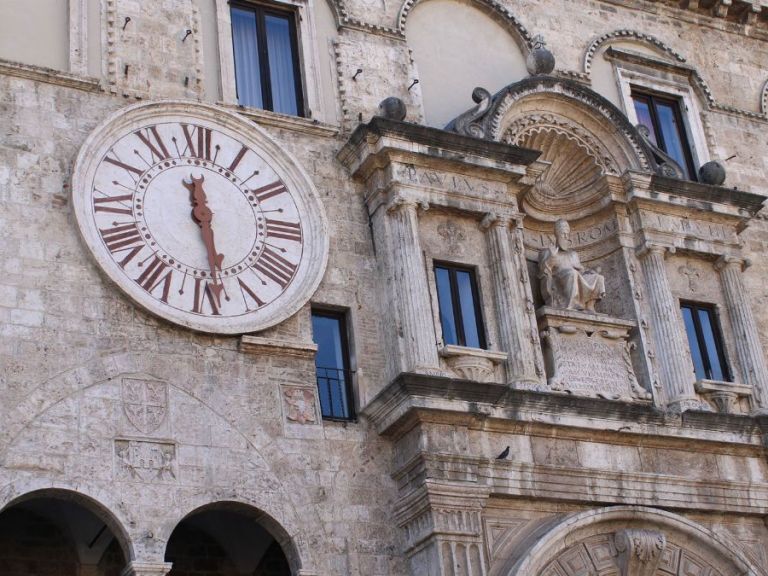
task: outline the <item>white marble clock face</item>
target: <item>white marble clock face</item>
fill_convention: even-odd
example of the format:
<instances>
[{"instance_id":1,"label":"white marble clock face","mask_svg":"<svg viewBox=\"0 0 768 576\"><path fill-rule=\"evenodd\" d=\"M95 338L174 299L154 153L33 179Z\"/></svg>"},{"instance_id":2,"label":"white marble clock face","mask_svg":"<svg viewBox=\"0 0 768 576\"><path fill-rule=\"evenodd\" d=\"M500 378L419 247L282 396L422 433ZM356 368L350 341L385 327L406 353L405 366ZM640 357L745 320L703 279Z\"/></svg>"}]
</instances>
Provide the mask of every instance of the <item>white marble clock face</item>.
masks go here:
<instances>
[{"instance_id":1,"label":"white marble clock face","mask_svg":"<svg viewBox=\"0 0 768 576\"><path fill-rule=\"evenodd\" d=\"M297 311L313 293L324 270L328 244L322 207L308 176L265 133L239 116L201 105L177 102L134 105L98 127L80 151L73 180L73 200L79 225L87 244L106 273L133 299L157 315L195 330L233 334L260 330L277 323Z\"/></svg>"}]
</instances>

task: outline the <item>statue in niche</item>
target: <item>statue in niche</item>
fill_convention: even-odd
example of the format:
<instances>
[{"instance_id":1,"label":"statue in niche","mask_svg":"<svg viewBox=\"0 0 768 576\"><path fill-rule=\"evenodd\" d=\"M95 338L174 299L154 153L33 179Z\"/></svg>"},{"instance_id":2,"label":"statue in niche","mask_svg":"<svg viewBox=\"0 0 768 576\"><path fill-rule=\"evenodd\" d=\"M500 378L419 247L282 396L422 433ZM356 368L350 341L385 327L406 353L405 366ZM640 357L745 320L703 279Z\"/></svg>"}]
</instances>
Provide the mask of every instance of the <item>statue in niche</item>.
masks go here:
<instances>
[{"instance_id":1,"label":"statue in niche","mask_svg":"<svg viewBox=\"0 0 768 576\"><path fill-rule=\"evenodd\" d=\"M605 284L604 277L596 271L583 268L576 250L570 250L570 228L566 220L560 219L555 224L555 245L541 251L539 255L539 278L542 295L547 306L561 309L584 310L595 314L595 304L605 296Z\"/></svg>"}]
</instances>

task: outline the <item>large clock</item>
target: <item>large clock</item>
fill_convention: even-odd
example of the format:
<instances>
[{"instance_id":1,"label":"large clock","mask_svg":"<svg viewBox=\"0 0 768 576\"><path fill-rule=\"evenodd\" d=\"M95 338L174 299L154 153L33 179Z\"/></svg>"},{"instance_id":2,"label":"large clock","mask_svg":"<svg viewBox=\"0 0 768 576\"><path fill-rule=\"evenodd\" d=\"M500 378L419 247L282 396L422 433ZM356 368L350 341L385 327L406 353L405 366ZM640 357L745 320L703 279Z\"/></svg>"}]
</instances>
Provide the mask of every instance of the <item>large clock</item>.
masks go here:
<instances>
[{"instance_id":1,"label":"large clock","mask_svg":"<svg viewBox=\"0 0 768 576\"><path fill-rule=\"evenodd\" d=\"M305 304L319 284L326 265L328 248L327 227L322 205L312 182L296 161L260 128L236 114L201 104L174 101L140 104L123 109L96 128L83 145L76 161L73 179L73 205L82 237L103 271L135 302L162 318L199 331L232 334L262 330L289 317Z\"/></svg>"}]
</instances>

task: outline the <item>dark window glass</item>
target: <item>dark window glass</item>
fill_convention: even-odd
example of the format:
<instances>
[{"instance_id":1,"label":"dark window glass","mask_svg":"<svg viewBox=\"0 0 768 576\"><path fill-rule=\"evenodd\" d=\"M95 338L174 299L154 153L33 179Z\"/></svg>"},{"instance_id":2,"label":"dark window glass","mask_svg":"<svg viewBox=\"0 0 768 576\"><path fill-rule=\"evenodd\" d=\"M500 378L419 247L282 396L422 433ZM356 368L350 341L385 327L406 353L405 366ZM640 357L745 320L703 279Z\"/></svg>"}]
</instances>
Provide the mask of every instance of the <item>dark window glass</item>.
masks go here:
<instances>
[{"instance_id":1,"label":"dark window glass","mask_svg":"<svg viewBox=\"0 0 768 576\"><path fill-rule=\"evenodd\" d=\"M316 370L318 390L322 416L331 419L350 420L354 418L351 375L345 317L342 313L322 311L312 311L312 318L313 339L318 347L316 358Z\"/></svg>"},{"instance_id":2,"label":"dark window glass","mask_svg":"<svg viewBox=\"0 0 768 576\"><path fill-rule=\"evenodd\" d=\"M233 4L231 11L236 83L239 103L245 106L251 106L293 115L303 115L302 96L299 74L297 41L294 14L258 5Z\"/></svg>"},{"instance_id":3,"label":"dark window glass","mask_svg":"<svg viewBox=\"0 0 768 576\"><path fill-rule=\"evenodd\" d=\"M724 381L731 380L724 354L721 334L713 308L705 305L694 303L681 303L681 308L695 372L697 379L707 379Z\"/></svg>"},{"instance_id":4,"label":"dark window glass","mask_svg":"<svg viewBox=\"0 0 768 576\"><path fill-rule=\"evenodd\" d=\"M444 343L485 349L486 345L480 310L477 286L473 270L440 264L435 266L435 273L438 295L438 303Z\"/></svg>"},{"instance_id":5,"label":"dark window glass","mask_svg":"<svg viewBox=\"0 0 768 576\"><path fill-rule=\"evenodd\" d=\"M655 95L633 92L632 98L639 123L648 128L651 141L659 148L675 160L682 169L687 179L695 179L696 172L684 125L679 101Z\"/></svg>"}]
</instances>

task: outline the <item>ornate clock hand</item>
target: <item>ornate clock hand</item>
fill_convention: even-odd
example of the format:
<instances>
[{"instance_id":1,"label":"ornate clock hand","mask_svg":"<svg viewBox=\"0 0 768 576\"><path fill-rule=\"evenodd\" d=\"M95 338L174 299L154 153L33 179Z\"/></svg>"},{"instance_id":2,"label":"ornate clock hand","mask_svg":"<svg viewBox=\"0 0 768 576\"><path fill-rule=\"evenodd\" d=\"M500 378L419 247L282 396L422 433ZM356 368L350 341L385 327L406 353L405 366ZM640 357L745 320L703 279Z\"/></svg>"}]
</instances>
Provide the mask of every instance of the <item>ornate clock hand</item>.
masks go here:
<instances>
[{"instance_id":1,"label":"ornate clock hand","mask_svg":"<svg viewBox=\"0 0 768 576\"><path fill-rule=\"evenodd\" d=\"M191 181L183 180L183 184L190 191L190 198L193 208L191 216L201 229L201 233L207 252L209 266L213 283L209 287L219 306L222 304L220 296L223 289L220 276L224 254L216 252L214 234L211 224L214 214L207 204L207 198L203 189L204 175L197 179L190 175Z\"/></svg>"}]
</instances>

